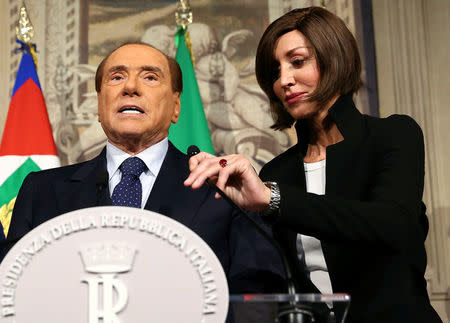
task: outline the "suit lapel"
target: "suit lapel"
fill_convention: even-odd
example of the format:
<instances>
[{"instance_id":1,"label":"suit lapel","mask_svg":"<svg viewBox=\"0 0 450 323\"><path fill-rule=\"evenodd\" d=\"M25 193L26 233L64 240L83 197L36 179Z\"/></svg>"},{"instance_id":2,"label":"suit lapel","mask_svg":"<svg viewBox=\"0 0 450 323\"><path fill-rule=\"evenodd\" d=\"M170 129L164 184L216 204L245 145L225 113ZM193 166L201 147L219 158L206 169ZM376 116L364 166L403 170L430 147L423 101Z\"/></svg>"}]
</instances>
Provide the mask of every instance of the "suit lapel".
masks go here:
<instances>
[{"instance_id":1,"label":"suit lapel","mask_svg":"<svg viewBox=\"0 0 450 323\"><path fill-rule=\"evenodd\" d=\"M55 192L58 196L57 202L57 206L59 214L65 213L71 211L84 208L105 205L111 205L111 201L109 196L108 179L108 174L106 168L106 151L104 148L100 155L91 160L84 163L80 164L78 169L74 172L72 176L61 182L55 184Z\"/></svg>"},{"instance_id":2,"label":"suit lapel","mask_svg":"<svg viewBox=\"0 0 450 323\"><path fill-rule=\"evenodd\" d=\"M169 142L169 148L146 204L145 209L165 215L187 226L191 226L195 218L196 212L208 194L208 190L205 186L197 191L183 185L184 180L189 176L188 160L187 156L183 154L178 150Z\"/></svg>"}]
</instances>

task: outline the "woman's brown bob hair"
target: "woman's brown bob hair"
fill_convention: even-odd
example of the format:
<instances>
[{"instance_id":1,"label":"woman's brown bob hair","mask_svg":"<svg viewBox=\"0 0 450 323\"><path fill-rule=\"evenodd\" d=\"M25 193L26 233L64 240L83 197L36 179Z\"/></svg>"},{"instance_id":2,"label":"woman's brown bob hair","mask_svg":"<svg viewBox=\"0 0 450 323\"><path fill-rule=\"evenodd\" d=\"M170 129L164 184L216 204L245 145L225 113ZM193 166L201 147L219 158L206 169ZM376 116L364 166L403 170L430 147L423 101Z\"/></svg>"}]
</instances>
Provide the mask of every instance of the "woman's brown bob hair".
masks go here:
<instances>
[{"instance_id":1,"label":"woman's brown bob hair","mask_svg":"<svg viewBox=\"0 0 450 323\"><path fill-rule=\"evenodd\" d=\"M273 85L278 77L279 62L274 58L274 54L278 39L283 35L296 29L303 34L310 43L320 74L320 80L316 89L308 99L322 105L328 102L337 94L341 95L356 93L362 84L360 76L361 72L361 62L355 38L340 18L325 9L318 7L310 7L290 11L270 24L264 33L258 45L256 57L256 75L258 83L269 98L271 113L274 120L273 128L279 130L291 127L295 120L286 110L273 91Z\"/></svg>"}]
</instances>

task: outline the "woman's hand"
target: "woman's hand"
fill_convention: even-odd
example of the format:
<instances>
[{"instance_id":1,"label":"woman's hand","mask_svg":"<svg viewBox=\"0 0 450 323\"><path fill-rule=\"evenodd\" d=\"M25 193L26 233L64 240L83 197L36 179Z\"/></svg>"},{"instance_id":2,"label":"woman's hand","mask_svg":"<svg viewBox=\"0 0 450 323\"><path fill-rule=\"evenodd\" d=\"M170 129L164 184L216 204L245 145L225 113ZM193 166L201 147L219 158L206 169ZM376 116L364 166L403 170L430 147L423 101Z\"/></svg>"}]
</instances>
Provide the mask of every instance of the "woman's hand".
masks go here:
<instances>
[{"instance_id":1,"label":"woman's hand","mask_svg":"<svg viewBox=\"0 0 450 323\"><path fill-rule=\"evenodd\" d=\"M194 189L201 187L208 178L231 199L240 207L252 211L262 211L268 206L270 199L270 189L263 184L248 159L241 155L229 155L220 157L216 157L210 154L201 151L200 153L190 158L189 163L191 173L184 183L185 186L190 186ZM216 192L216 199L221 196Z\"/></svg>"}]
</instances>

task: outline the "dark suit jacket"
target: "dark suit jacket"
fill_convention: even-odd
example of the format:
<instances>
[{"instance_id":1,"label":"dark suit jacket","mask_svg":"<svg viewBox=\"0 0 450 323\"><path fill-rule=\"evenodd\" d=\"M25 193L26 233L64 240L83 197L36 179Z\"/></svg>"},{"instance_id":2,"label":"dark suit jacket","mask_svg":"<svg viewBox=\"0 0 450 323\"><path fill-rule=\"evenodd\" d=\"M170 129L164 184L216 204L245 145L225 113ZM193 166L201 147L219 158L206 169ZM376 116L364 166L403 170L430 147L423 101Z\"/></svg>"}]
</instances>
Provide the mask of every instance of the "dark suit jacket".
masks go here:
<instances>
[{"instance_id":1,"label":"dark suit jacket","mask_svg":"<svg viewBox=\"0 0 450 323\"><path fill-rule=\"evenodd\" d=\"M274 233L288 253L300 292L317 291L307 277L297 258L296 243L296 233L317 237L321 242L334 292L350 293L352 299L348 322L441 322L429 303L424 276L426 261L424 243L428 230L428 223L422 198L424 179L424 149L421 129L410 117L397 115L382 119L360 114L350 96L341 96L329 111L329 115L336 123L345 140L326 148L326 192L324 196L307 193L304 173L303 158L306 152L308 140L304 122L297 122L298 144L274 159L263 168L260 175L265 180L278 181L281 194L281 209L279 217L274 224Z\"/></svg>"},{"instance_id":2,"label":"dark suit jacket","mask_svg":"<svg viewBox=\"0 0 450 323\"><path fill-rule=\"evenodd\" d=\"M214 251L221 263L228 278L230 293L259 292L270 291L279 277L281 269L279 258L274 250L249 223L246 218L237 215L226 201L214 199L214 192L206 185L196 191L184 186L183 182L189 174L188 158L169 142L169 148L146 205L145 209L163 214L187 226L199 235ZM111 204L106 167L106 149L100 155L89 161L73 165L31 173L25 179L17 197L6 244L1 248L4 254L11 248L15 241L40 224L63 213L84 208Z\"/></svg>"}]
</instances>

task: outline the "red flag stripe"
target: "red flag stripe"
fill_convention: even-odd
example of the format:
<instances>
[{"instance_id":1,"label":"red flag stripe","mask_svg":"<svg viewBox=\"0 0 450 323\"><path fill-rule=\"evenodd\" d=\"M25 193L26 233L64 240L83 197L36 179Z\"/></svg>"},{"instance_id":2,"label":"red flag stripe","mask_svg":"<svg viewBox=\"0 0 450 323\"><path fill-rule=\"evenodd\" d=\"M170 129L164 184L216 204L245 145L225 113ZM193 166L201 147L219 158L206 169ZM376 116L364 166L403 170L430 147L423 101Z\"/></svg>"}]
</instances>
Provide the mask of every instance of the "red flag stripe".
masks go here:
<instances>
[{"instance_id":1,"label":"red flag stripe","mask_svg":"<svg viewBox=\"0 0 450 323\"><path fill-rule=\"evenodd\" d=\"M0 155L57 155L56 147L54 141L43 95L40 89L30 77L18 90L17 90L11 100L0 149Z\"/></svg>"}]
</instances>

